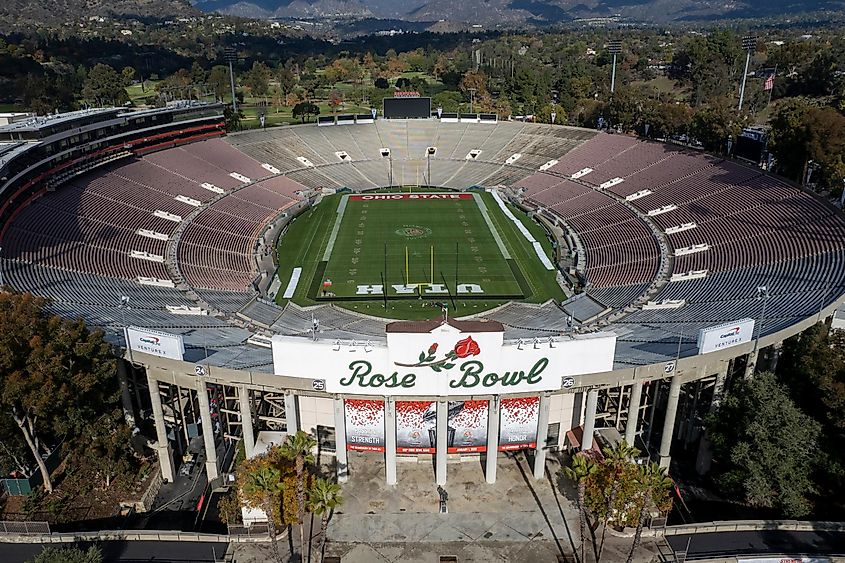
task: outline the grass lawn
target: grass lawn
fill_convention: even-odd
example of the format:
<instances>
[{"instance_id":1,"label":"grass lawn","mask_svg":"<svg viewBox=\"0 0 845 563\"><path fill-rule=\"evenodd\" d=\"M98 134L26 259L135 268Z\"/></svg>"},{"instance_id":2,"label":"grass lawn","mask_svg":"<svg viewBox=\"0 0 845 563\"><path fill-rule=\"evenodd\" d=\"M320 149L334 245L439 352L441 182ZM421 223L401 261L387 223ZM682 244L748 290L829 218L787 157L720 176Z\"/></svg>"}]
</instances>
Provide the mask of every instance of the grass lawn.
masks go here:
<instances>
[{"instance_id":1,"label":"grass lawn","mask_svg":"<svg viewBox=\"0 0 845 563\"><path fill-rule=\"evenodd\" d=\"M301 305L312 305L319 302L334 302L339 306L376 316L405 319L433 318L440 314L436 302L448 302L451 314L458 316L481 312L511 300L542 302L550 298L561 299L563 294L555 279L555 272L545 270L531 246L499 209L491 194L474 192L447 192L451 195L469 199L360 199L357 193L347 199L339 222L338 209L345 194L330 195L295 220L281 239L278 249L279 278L285 288L295 266L303 269L293 301ZM512 209L551 255L551 244L547 241L543 228L517 209ZM432 281L431 256L432 247L434 251L434 282L437 286L424 286L421 297L418 288L402 295L393 285L403 286L405 282L427 284ZM381 295L358 295L358 285L386 285L387 300ZM481 295L458 294L455 281L457 257L457 284L477 284L485 292ZM490 224L485 218L475 198L479 198L486 209ZM328 280L332 282L323 296L323 283ZM387 193L381 190L362 194L368 196ZM425 293L425 288L444 293ZM405 264L406 246L408 250L408 268ZM284 303L280 293L276 301ZM325 252L332 241L331 252ZM412 189L415 194L425 190Z\"/></svg>"}]
</instances>

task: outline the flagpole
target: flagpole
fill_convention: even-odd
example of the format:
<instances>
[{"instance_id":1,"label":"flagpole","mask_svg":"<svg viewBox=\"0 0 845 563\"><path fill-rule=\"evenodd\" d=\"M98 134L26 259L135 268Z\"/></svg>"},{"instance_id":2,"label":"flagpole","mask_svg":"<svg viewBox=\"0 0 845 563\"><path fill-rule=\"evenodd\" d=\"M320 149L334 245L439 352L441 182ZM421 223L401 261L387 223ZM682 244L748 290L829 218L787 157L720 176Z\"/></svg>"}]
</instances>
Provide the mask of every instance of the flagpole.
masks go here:
<instances>
[{"instance_id":1,"label":"flagpole","mask_svg":"<svg viewBox=\"0 0 845 563\"><path fill-rule=\"evenodd\" d=\"M774 85L774 79L776 78L777 70L777 64L776 64L773 75L772 76L772 86L769 90L769 94L768 98L767 107L771 102Z\"/></svg>"}]
</instances>

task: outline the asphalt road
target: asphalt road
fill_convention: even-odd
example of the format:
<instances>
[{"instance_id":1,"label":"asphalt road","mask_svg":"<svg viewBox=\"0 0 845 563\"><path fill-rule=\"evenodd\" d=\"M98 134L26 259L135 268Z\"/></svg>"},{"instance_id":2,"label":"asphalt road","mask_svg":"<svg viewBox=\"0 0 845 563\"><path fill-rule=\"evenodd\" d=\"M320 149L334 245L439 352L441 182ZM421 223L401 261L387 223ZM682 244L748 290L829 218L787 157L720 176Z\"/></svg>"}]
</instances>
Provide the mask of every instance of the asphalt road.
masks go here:
<instances>
[{"instance_id":1,"label":"asphalt road","mask_svg":"<svg viewBox=\"0 0 845 563\"><path fill-rule=\"evenodd\" d=\"M228 544L224 542L149 541L109 541L96 544L102 549L105 563L118 562L163 562L186 563L214 563L223 559ZM4 563L23 563L30 560L42 550L43 544L0 543L0 560ZM81 543L79 544L51 544L55 546L62 545L75 545L85 548L92 544Z\"/></svg>"},{"instance_id":2,"label":"asphalt road","mask_svg":"<svg viewBox=\"0 0 845 563\"><path fill-rule=\"evenodd\" d=\"M845 533L839 532L815 531L808 532L778 531L764 531L704 533L703 534L667 536L667 540L674 551L684 551L690 541L687 559L700 559L723 556L769 554L802 555L838 555L845 554Z\"/></svg>"}]
</instances>

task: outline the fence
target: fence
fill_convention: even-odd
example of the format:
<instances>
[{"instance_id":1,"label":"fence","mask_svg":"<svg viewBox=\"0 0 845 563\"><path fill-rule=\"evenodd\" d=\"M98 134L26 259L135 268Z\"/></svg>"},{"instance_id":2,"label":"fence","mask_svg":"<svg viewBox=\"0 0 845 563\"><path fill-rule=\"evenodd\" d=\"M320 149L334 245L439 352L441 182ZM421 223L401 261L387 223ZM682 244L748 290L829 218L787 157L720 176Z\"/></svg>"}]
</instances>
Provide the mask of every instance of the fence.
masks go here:
<instances>
[{"instance_id":1,"label":"fence","mask_svg":"<svg viewBox=\"0 0 845 563\"><path fill-rule=\"evenodd\" d=\"M48 522L44 521L0 521L0 533L5 534L15 534L22 535L36 534L38 535L43 534L50 535L50 527Z\"/></svg>"},{"instance_id":2,"label":"fence","mask_svg":"<svg viewBox=\"0 0 845 563\"><path fill-rule=\"evenodd\" d=\"M228 525L228 532L230 536L267 536L269 533L269 529L267 524L263 524L257 523L250 526L234 525Z\"/></svg>"}]
</instances>

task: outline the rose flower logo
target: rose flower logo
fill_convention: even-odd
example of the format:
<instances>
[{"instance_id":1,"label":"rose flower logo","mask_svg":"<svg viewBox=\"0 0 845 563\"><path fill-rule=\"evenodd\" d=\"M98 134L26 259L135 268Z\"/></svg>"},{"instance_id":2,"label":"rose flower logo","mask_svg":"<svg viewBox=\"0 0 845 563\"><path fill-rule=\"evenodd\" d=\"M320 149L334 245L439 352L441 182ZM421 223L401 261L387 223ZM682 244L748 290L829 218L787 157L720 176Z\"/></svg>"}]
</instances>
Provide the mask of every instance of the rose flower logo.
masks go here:
<instances>
[{"instance_id":1,"label":"rose flower logo","mask_svg":"<svg viewBox=\"0 0 845 563\"><path fill-rule=\"evenodd\" d=\"M446 353L444 357L440 359L436 359L436 354L438 347L438 343L432 343L429 347L427 351L421 351L417 362L411 364L397 363L395 364L402 367L429 367L436 372L451 369L455 364L453 361L479 355L481 352L479 344L470 336L456 342L453 349Z\"/></svg>"}]
</instances>

